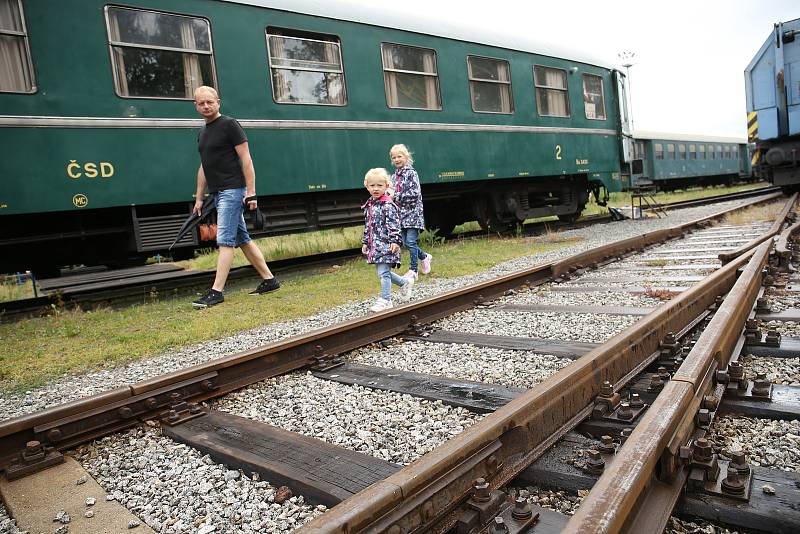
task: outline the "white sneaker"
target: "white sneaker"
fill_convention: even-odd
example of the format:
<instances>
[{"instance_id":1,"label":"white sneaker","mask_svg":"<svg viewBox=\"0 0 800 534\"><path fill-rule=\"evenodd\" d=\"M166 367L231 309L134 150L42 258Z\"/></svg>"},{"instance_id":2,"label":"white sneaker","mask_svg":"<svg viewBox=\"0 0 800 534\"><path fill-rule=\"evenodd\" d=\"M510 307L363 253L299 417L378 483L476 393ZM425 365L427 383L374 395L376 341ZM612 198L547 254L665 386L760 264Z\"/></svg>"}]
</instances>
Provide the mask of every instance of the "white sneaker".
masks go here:
<instances>
[{"instance_id":1,"label":"white sneaker","mask_svg":"<svg viewBox=\"0 0 800 534\"><path fill-rule=\"evenodd\" d=\"M376 312L384 311L393 307L393 304L391 300L387 300L381 297L380 296L370 308L371 311Z\"/></svg>"},{"instance_id":2,"label":"white sneaker","mask_svg":"<svg viewBox=\"0 0 800 534\"><path fill-rule=\"evenodd\" d=\"M421 273L426 275L430 273L431 269L432 255L428 253L425 258L420 261L420 269Z\"/></svg>"},{"instance_id":3,"label":"white sneaker","mask_svg":"<svg viewBox=\"0 0 800 534\"><path fill-rule=\"evenodd\" d=\"M416 279L412 276L404 277L405 281L404 285L400 289L400 295L406 300L411 299L412 289Z\"/></svg>"},{"instance_id":4,"label":"white sneaker","mask_svg":"<svg viewBox=\"0 0 800 534\"><path fill-rule=\"evenodd\" d=\"M403 278L410 279L414 280L415 282L418 278L418 273L412 270L408 270L403 276Z\"/></svg>"}]
</instances>

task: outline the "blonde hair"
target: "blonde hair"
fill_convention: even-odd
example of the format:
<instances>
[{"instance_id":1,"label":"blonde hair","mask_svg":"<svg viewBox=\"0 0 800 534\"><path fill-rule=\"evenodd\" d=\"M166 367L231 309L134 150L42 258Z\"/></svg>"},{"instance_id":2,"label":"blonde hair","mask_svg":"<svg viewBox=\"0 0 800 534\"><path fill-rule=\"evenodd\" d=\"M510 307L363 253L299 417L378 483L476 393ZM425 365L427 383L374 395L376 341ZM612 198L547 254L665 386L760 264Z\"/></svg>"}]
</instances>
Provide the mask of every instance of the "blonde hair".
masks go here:
<instances>
[{"instance_id":1,"label":"blonde hair","mask_svg":"<svg viewBox=\"0 0 800 534\"><path fill-rule=\"evenodd\" d=\"M397 144L392 146L389 152L390 158L393 152L399 152L400 154L405 156L409 165L413 165L414 160L406 145L402 144Z\"/></svg>"},{"instance_id":2,"label":"blonde hair","mask_svg":"<svg viewBox=\"0 0 800 534\"><path fill-rule=\"evenodd\" d=\"M368 170L364 178L364 186L366 187L368 183L369 179L379 179L383 181L387 186L391 186L390 178L387 172L384 168L373 168Z\"/></svg>"},{"instance_id":3,"label":"blonde hair","mask_svg":"<svg viewBox=\"0 0 800 534\"><path fill-rule=\"evenodd\" d=\"M195 100L197 100L198 94L205 92L210 93L215 99L219 100L218 92L213 87L207 86L200 86L196 88L193 94Z\"/></svg>"}]
</instances>

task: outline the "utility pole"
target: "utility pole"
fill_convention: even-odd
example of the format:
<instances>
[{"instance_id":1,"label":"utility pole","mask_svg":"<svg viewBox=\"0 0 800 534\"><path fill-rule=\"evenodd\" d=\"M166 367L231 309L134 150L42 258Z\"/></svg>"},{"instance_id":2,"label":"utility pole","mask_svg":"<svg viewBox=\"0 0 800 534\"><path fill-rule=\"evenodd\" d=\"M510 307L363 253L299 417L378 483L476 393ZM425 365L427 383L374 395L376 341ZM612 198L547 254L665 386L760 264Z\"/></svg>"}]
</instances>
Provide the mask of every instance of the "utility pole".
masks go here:
<instances>
[{"instance_id":1,"label":"utility pole","mask_svg":"<svg viewBox=\"0 0 800 534\"><path fill-rule=\"evenodd\" d=\"M635 52L628 50L618 53L618 56L622 62L622 65L626 70L627 87L628 91L629 114L631 125L631 131L634 131L634 124L632 104L632 88L629 70L634 64L633 60L636 54Z\"/></svg>"}]
</instances>

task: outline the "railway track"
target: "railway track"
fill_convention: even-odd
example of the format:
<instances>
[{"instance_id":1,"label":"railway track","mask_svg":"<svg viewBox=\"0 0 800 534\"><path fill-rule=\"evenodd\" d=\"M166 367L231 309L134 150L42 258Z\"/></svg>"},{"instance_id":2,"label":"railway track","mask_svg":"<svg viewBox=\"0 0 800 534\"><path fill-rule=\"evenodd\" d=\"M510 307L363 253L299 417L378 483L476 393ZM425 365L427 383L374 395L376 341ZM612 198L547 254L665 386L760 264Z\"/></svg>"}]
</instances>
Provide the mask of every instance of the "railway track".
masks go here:
<instances>
[{"instance_id":1,"label":"railway track","mask_svg":"<svg viewBox=\"0 0 800 534\"><path fill-rule=\"evenodd\" d=\"M510 506L500 489L536 467L535 461L573 428L616 436L641 419L616 455L595 451L587 456L596 474L600 460L609 464L597 487L615 487L613 480L641 478L635 489L659 487L650 481L658 456L661 475L674 477L695 421L694 410L685 409L690 421L664 422L669 409L639 411L639 403L654 404L679 385L684 396L678 406L705 409L699 423L709 425L716 416L704 386L743 383L729 366L727 384L719 373L734 353L751 301L755 301L771 238L780 228L700 230L708 221L699 221L633 238L417 302L373 316L356 319L188 369L144 381L0 424L0 463L12 477L34 468L37 460L58 461L58 452L160 416L164 434L188 443L228 466L261 473L268 480L286 483L314 502L336 506L303 528L303 532L401 532L444 531L454 527L468 533L490 525L494 532L517 532L535 522L532 533L574 528L557 514L520 503ZM436 404L488 415L467 417L470 426L443 443L408 457L370 458L285 432L241 416L260 395L257 385L218 401L211 399L295 369L313 369L312 374L295 379L349 384L427 398ZM487 382L481 374L462 380L431 372L431 360L409 363L410 370L397 370L403 347L414 343L444 347L439 353L453 357L469 347L527 355L538 353L560 357L550 376L529 377L517 386ZM587 344L567 328L551 337L495 334L496 325L518 317L576 313L623 317L604 343ZM538 306L524 300L547 282L559 281L549 290L562 296L611 287L615 275L626 280L625 295L640 295L600 309L570 309L569 304ZM624 494L615 508L612 493L591 491L572 521L603 525L598 531L620 531L640 496ZM654 439L640 428L651 419L674 432L659 440L645 460L628 458L629 451L639 451L639 437ZM617 272L611 262L644 250L652 258ZM304 404L274 380L267 386L285 394L287 403L276 412ZM676 239L692 231L683 248L649 249L664 240ZM654 262L664 268L661 276L632 283L632 273L654 271ZM380 354L344 359L344 353L367 345ZM706 277L696 273L711 270L720 252L728 264ZM499 314L504 318L489 328L480 313ZM615 510L609 518L581 517L595 510ZM716 409L731 409L723 386ZM380 362L382 351L395 370L360 362ZM762 340L750 330L750 345L759 347ZM646 529L630 532L656 532L652 516ZM587 271L594 279L568 280ZM323 475L312 473L312 465L324 465ZM22 450L35 461L18 462ZM452 413L439 410L436 415L446 421ZM522 328L539 333L536 322ZM673 506L657 517L666 521ZM720 341L708 332L726 332ZM651 309L630 304L645 300ZM776 253L785 262L789 249ZM193 403L210 400L210 409ZM404 400L391 396L389 407ZM798 525L791 515L779 519ZM784 236L778 246L786 249L788 238ZM404 342L386 344L396 335ZM635 475L622 469L639 466ZM7 503L10 488L2 486Z\"/></svg>"},{"instance_id":2,"label":"railway track","mask_svg":"<svg viewBox=\"0 0 800 534\"><path fill-rule=\"evenodd\" d=\"M38 282L42 295L31 298L0 303L0 318L7 322L48 313L55 307L78 307L90 309L99 305L122 305L164 295L177 295L208 286L213 280L215 271L187 271L171 263L125 269L105 271L88 271L53 279L46 279ZM269 267L279 275L291 275L310 269L329 267L335 263L360 257L360 248L323 253L309 256L271 261ZM774 193L781 189L775 186L756 190L709 197L663 205L664 209L677 209L692 206L704 205ZM527 224L523 229L524 235L536 235L545 230L579 228L587 225L607 223L613 221L609 215L586 217L575 223L553 222ZM232 269L229 278L234 281L253 277L257 274L249 265ZM458 237L464 239L485 236L485 232L469 232Z\"/></svg>"}]
</instances>

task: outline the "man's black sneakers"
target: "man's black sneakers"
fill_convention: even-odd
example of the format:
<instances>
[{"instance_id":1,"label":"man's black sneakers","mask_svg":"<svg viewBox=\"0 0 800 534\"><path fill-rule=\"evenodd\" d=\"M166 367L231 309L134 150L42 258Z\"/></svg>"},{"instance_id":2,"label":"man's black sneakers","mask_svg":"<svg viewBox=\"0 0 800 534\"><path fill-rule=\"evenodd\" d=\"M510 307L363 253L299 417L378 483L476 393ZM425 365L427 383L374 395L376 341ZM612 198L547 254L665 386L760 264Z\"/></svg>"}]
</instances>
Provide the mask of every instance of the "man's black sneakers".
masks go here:
<instances>
[{"instance_id":1,"label":"man's black sneakers","mask_svg":"<svg viewBox=\"0 0 800 534\"><path fill-rule=\"evenodd\" d=\"M224 297L223 293L212 288L207 291L198 299L192 302L192 305L196 308L201 309L213 306L224 302Z\"/></svg>"},{"instance_id":2,"label":"man's black sneakers","mask_svg":"<svg viewBox=\"0 0 800 534\"><path fill-rule=\"evenodd\" d=\"M256 289L250 292L251 295L257 295L267 293L276 290L280 288L280 284L275 277L263 279Z\"/></svg>"}]
</instances>

